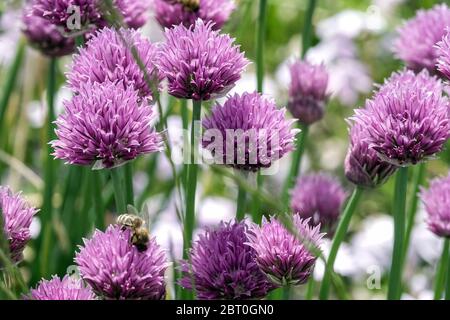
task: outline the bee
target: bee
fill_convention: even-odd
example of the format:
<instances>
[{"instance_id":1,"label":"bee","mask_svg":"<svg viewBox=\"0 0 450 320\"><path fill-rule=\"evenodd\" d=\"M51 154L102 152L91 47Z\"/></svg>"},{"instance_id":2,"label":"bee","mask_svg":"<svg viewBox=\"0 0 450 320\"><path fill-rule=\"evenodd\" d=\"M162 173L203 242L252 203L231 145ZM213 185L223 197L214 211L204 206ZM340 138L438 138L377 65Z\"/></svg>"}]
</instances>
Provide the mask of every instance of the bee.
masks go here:
<instances>
[{"instance_id":1,"label":"bee","mask_svg":"<svg viewBox=\"0 0 450 320\"><path fill-rule=\"evenodd\" d=\"M136 214L130 213L120 215L117 219L117 224L121 226L123 230L128 228L132 231L130 241L141 252L146 250L149 241L150 235L145 222L141 217Z\"/></svg>"},{"instance_id":2,"label":"bee","mask_svg":"<svg viewBox=\"0 0 450 320\"><path fill-rule=\"evenodd\" d=\"M199 9L200 5L200 0L173 0L172 2L180 3L181 4L186 8L192 11L196 11Z\"/></svg>"}]
</instances>

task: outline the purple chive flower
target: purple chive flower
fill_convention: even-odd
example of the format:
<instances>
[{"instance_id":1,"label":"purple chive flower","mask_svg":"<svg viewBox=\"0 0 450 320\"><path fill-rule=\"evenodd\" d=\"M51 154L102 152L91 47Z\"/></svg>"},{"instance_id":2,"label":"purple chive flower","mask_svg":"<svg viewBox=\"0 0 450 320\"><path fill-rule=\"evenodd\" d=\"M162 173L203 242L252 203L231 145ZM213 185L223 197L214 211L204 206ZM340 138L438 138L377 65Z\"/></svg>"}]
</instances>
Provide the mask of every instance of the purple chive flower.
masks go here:
<instances>
[{"instance_id":1,"label":"purple chive flower","mask_svg":"<svg viewBox=\"0 0 450 320\"><path fill-rule=\"evenodd\" d=\"M154 5L155 17L161 26L165 28L170 28L176 25L182 24L186 27L189 27L195 24L196 20L199 18L206 22L213 22L212 29L220 29L228 19L235 7L234 0L154 0ZM196 5L190 5L191 3Z\"/></svg>"},{"instance_id":2,"label":"purple chive flower","mask_svg":"<svg viewBox=\"0 0 450 320\"><path fill-rule=\"evenodd\" d=\"M102 14L97 5L97 0L33 0L32 5L34 15L42 17L64 30L65 32L70 33L79 32L83 30L90 29L95 25L102 23Z\"/></svg>"},{"instance_id":3,"label":"purple chive flower","mask_svg":"<svg viewBox=\"0 0 450 320\"><path fill-rule=\"evenodd\" d=\"M374 149L382 160L398 166L406 166L426 160L442 150L443 146L449 135L450 128L448 111L449 107L449 99L443 95L443 83L436 77L430 76L426 69L416 75L411 70L393 74L370 100L367 100L365 108L356 110L355 115L351 119L364 128L367 133L367 140L370 148Z\"/></svg>"},{"instance_id":4,"label":"purple chive flower","mask_svg":"<svg viewBox=\"0 0 450 320\"><path fill-rule=\"evenodd\" d=\"M90 288L84 286L84 285L80 279L76 279L67 275L62 279L54 275L51 280L41 280L36 288L37 289L31 289L29 296L26 296L25 299L34 300L95 300L96 298L94 294Z\"/></svg>"},{"instance_id":5,"label":"purple chive flower","mask_svg":"<svg viewBox=\"0 0 450 320\"><path fill-rule=\"evenodd\" d=\"M290 66L291 83L289 89L289 99L288 108L292 115L302 123L309 125L320 120L324 114L325 104L327 99L328 73L324 65L313 65L305 61L297 61Z\"/></svg>"},{"instance_id":6,"label":"purple chive flower","mask_svg":"<svg viewBox=\"0 0 450 320\"><path fill-rule=\"evenodd\" d=\"M61 28L67 33L75 34L92 30L98 28L102 28L108 25L107 19L103 11L106 10L102 8L103 0L33 0L32 6L33 8L33 13L37 16L43 17L53 24ZM144 25L148 19L147 12L151 4L149 0L113 0L113 5L117 8L118 12L122 15L124 23L131 28L138 28Z\"/></svg>"},{"instance_id":7,"label":"purple chive flower","mask_svg":"<svg viewBox=\"0 0 450 320\"><path fill-rule=\"evenodd\" d=\"M195 24L188 28L182 25L177 26L172 29L166 29L165 36L167 41L162 47L161 56L158 62L158 67L168 81L169 93L175 97L198 100L207 100L224 95L231 89L240 78L241 73L249 62L240 51L239 46L233 45L233 40L227 35L222 35L212 29L212 24L197 20Z\"/></svg>"},{"instance_id":8,"label":"purple chive flower","mask_svg":"<svg viewBox=\"0 0 450 320\"><path fill-rule=\"evenodd\" d=\"M376 151L369 146L366 130L358 124L353 124L350 130L350 145L345 160L344 166L347 179L356 185L369 188L374 188L382 184L396 171L397 167L380 159Z\"/></svg>"},{"instance_id":9,"label":"purple chive flower","mask_svg":"<svg viewBox=\"0 0 450 320\"><path fill-rule=\"evenodd\" d=\"M256 299L265 297L270 290L274 288L256 263L255 258L256 251L246 244L249 240L248 235L249 231L246 222L232 222L226 223L222 222L216 229L207 229L194 244L190 252L190 263L184 262L182 268L184 276L179 283L185 288L190 289L194 286L195 291L199 299L224 299L228 300L241 299Z\"/></svg>"},{"instance_id":10,"label":"purple chive flower","mask_svg":"<svg viewBox=\"0 0 450 320\"><path fill-rule=\"evenodd\" d=\"M31 45L40 51L45 55L52 57L58 57L70 54L75 50L75 44L73 39L63 36L56 26L52 24L47 20L32 13L29 8L24 11L22 19L23 23L23 28L22 30Z\"/></svg>"},{"instance_id":11,"label":"purple chive flower","mask_svg":"<svg viewBox=\"0 0 450 320\"><path fill-rule=\"evenodd\" d=\"M299 216L305 219L310 218L309 222L313 225L321 225L323 229L332 234L339 218L341 207L347 196L347 194L338 180L334 177L325 173L315 173L313 174L305 175L299 178L294 188L291 192L291 207L293 212L299 214Z\"/></svg>"},{"instance_id":12,"label":"purple chive flower","mask_svg":"<svg viewBox=\"0 0 450 320\"><path fill-rule=\"evenodd\" d=\"M30 227L33 217L37 212L38 210L28 205L20 194L13 194L9 188L5 187L0 187L0 200L1 216L3 216L4 229L3 231L6 238L9 243L9 247L11 260L15 263L20 262L23 258L23 250L30 239Z\"/></svg>"},{"instance_id":13,"label":"purple chive flower","mask_svg":"<svg viewBox=\"0 0 450 320\"><path fill-rule=\"evenodd\" d=\"M438 71L439 71L450 80L450 28L447 28L447 33L437 45L436 47L438 54L439 58L437 60L437 67Z\"/></svg>"},{"instance_id":14,"label":"purple chive flower","mask_svg":"<svg viewBox=\"0 0 450 320\"><path fill-rule=\"evenodd\" d=\"M119 226L110 225L105 232L97 230L90 240L84 239L84 244L76 254L75 261L78 266L82 279L88 283L99 297L106 299L160 300L165 298L165 289L164 274L168 264L164 253L153 237L149 242L145 251L139 251L136 246L131 243L131 232L128 228L124 230Z\"/></svg>"},{"instance_id":15,"label":"purple chive flower","mask_svg":"<svg viewBox=\"0 0 450 320\"><path fill-rule=\"evenodd\" d=\"M272 218L268 221L264 219L261 227L257 225L253 225L249 234L249 240L248 245L256 250L256 260L261 269L273 283L279 286L304 284L312 274L317 257L314 250L320 250L321 240L324 234L320 233L320 225L313 227L309 225L309 219L303 220L296 213L293 217L293 232L289 231L276 219Z\"/></svg>"},{"instance_id":16,"label":"purple chive flower","mask_svg":"<svg viewBox=\"0 0 450 320\"><path fill-rule=\"evenodd\" d=\"M94 37L87 43L86 48L81 48L79 54L75 55L69 71L67 75L69 87L76 92L80 91L81 87L88 82L94 83L97 82L102 83L106 81L117 82L121 82L125 88L131 86L138 91L141 97L147 97L151 95L151 90L146 81L144 74L135 60L131 51L123 41L122 37L125 39L129 46L134 45L138 53L140 58L145 66L150 80L159 80L159 74L154 64L157 57L158 50L156 46L141 36L137 31L129 29L121 29L118 31L114 29L104 28L96 33Z\"/></svg>"},{"instance_id":17,"label":"purple chive flower","mask_svg":"<svg viewBox=\"0 0 450 320\"><path fill-rule=\"evenodd\" d=\"M429 188L427 189L421 188L420 197L425 206L428 216L427 221L429 229L438 236L443 237L450 237L450 175L445 176L447 177L438 178L431 180Z\"/></svg>"},{"instance_id":18,"label":"purple chive flower","mask_svg":"<svg viewBox=\"0 0 450 320\"><path fill-rule=\"evenodd\" d=\"M152 129L151 123L155 116L153 111L146 101L140 100L135 90L130 87L124 90L122 83L106 82L102 84L96 83L82 86L79 95L75 95L72 100L64 102L65 112L59 116L56 122L57 127L56 134L58 139L51 142L55 157L64 160L69 164L86 165L95 165L98 169L103 167L110 168L116 166L126 161L132 160L141 154L162 151L162 140L159 134Z\"/></svg>"},{"instance_id":19,"label":"purple chive flower","mask_svg":"<svg viewBox=\"0 0 450 320\"><path fill-rule=\"evenodd\" d=\"M254 171L270 166L273 162L281 158L287 153L293 150L295 137L297 130L291 128L294 120L287 120L285 116L285 109L277 109L273 100L256 92L232 95L222 106L219 102L213 109L211 115L203 120L203 125L205 132L203 139L203 146L212 152L217 163L222 163L241 170Z\"/></svg>"},{"instance_id":20,"label":"purple chive flower","mask_svg":"<svg viewBox=\"0 0 450 320\"><path fill-rule=\"evenodd\" d=\"M415 71L419 71L426 68L430 73L435 73L438 54L435 45L444 36L446 27L450 26L450 8L445 4L439 4L428 10L419 10L415 17L406 22L398 31L399 36L395 43L394 50L398 58L404 61L409 68Z\"/></svg>"}]
</instances>

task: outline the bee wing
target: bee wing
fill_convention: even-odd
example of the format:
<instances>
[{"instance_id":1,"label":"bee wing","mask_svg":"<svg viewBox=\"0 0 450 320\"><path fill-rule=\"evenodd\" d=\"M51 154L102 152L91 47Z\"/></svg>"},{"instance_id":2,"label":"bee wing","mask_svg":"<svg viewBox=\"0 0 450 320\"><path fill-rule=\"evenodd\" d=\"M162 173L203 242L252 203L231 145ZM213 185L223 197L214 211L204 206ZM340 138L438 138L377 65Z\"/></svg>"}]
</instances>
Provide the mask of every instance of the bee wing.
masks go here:
<instances>
[{"instance_id":1,"label":"bee wing","mask_svg":"<svg viewBox=\"0 0 450 320\"><path fill-rule=\"evenodd\" d=\"M149 208L147 203L144 203L144 204L141 211L138 215L144 222L146 227L149 232L150 230L150 208Z\"/></svg>"}]
</instances>

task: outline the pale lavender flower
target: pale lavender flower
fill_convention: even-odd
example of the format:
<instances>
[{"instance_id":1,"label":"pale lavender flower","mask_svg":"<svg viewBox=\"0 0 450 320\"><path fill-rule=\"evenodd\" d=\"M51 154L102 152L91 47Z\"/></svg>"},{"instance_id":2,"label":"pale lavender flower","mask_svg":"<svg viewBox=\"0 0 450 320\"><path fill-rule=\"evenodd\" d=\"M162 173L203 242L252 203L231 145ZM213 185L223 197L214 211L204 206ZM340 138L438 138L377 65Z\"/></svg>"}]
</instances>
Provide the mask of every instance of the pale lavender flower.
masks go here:
<instances>
[{"instance_id":1,"label":"pale lavender flower","mask_svg":"<svg viewBox=\"0 0 450 320\"><path fill-rule=\"evenodd\" d=\"M437 45L436 47L438 55L437 63L437 67L438 71L439 71L450 80L450 28L447 28L447 33Z\"/></svg>"},{"instance_id":2,"label":"pale lavender flower","mask_svg":"<svg viewBox=\"0 0 450 320\"><path fill-rule=\"evenodd\" d=\"M401 60L405 61L408 68L418 71L426 69L433 74L436 70L436 66L438 55L435 45L444 36L446 27L450 26L450 8L445 4L439 4L428 10L419 10L414 18L409 20L398 30L399 36L395 43L394 51Z\"/></svg>"},{"instance_id":3,"label":"pale lavender flower","mask_svg":"<svg viewBox=\"0 0 450 320\"><path fill-rule=\"evenodd\" d=\"M432 179L428 189L421 188L420 197L424 204L428 215L427 222L429 229L438 236L449 238L450 236L450 174L445 177Z\"/></svg>"},{"instance_id":4,"label":"pale lavender flower","mask_svg":"<svg viewBox=\"0 0 450 320\"><path fill-rule=\"evenodd\" d=\"M250 242L246 243L256 251L256 261L261 269L273 283L279 286L294 285L304 284L312 274L317 256L317 251L320 251L321 240L324 234L320 233L320 224L314 227L309 225L309 219L303 220L296 213L293 217L293 226L294 230L288 231L284 225L274 218L267 220L264 219L261 226L253 225L248 237Z\"/></svg>"},{"instance_id":5,"label":"pale lavender flower","mask_svg":"<svg viewBox=\"0 0 450 320\"><path fill-rule=\"evenodd\" d=\"M114 3L119 10L123 17L125 23L127 27L136 29L144 26L148 19L148 12L151 6L151 0L115 0Z\"/></svg>"},{"instance_id":6,"label":"pale lavender flower","mask_svg":"<svg viewBox=\"0 0 450 320\"><path fill-rule=\"evenodd\" d=\"M94 294L90 288L85 286L80 279L76 279L67 275L62 279L54 275L51 280L41 280L35 289L31 289L29 295L24 298L27 300L95 300L96 298Z\"/></svg>"},{"instance_id":7,"label":"pale lavender flower","mask_svg":"<svg viewBox=\"0 0 450 320\"><path fill-rule=\"evenodd\" d=\"M328 74L324 65L313 65L305 61L298 60L290 66L291 83L289 89L289 99L288 108L292 115L301 123L309 125L320 120L324 114L325 105L327 98Z\"/></svg>"},{"instance_id":8,"label":"pale lavender flower","mask_svg":"<svg viewBox=\"0 0 450 320\"><path fill-rule=\"evenodd\" d=\"M312 225L321 225L323 229L332 234L339 218L341 206L348 195L339 181L334 177L326 173L314 173L306 175L300 177L291 193L291 207L293 212L299 214L299 216L305 219L310 218L309 222Z\"/></svg>"},{"instance_id":9,"label":"pale lavender flower","mask_svg":"<svg viewBox=\"0 0 450 320\"><path fill-rule=\"evenodd\" d=\"M448 111L449 107L449 99L443 95L443 83L436 77L429 76L427 69L416 75L411 71L403 71L392 75L379 90L372 99L366 101L365 108L356 110L354 115L351 119L364 128L367 133L367 140L370 148L374 149L382 160L398 166L405 166L424 161L441 151L449 135L450 128Z\"/></svg>"},{"instance_id":10,"label":"pale lavender flower","mask_svg":"<svg viewBox=\"0 0 450 320\"><path fill-rule=\"evenodd\" d=\"M297 130L292 128L293 120L287 120L285 116L285 109L278 109L273 100L256 92L231 96L222 106L219 102L213 109L211 115L202 120L205 131L203 138L203 146L212 152L216 162L225 164L241 170L254 171L271 166L274 162L293 150L295 137Z\"/></svg>"},{"instance_id":11,"label":"pale lavender flower","mask_svg":"<svg viewBox=\"0 0 450 320\"><path fill-rule=\"evenodd\" d=\"M104 232L97 230L91 239L83 239L84 244L76 254L75 261L78 266L82 279L88 283L96 294L103 299L164 300L165 294L164 274L168 264L164 253L153 237L150 239L145 251L141 251L131 243L131 230L112 225Z\"/></svg>"},{"instance_id":12,"label":"pale lavender flower","mask_svg":"<svg viewBox=\"0 0 450 320\"><path fill-rule=\"evenodd\" d=\"M189 27L195 24L196 20L199 18L206 22L212 22L213 24L212 28L216 29L220 29L229 18L235 7L234 0L198 0L198 6L189 6L188 3L195 3L195 1L189 0L154 0L154 5L155 17L161 26L165 28L170 28L176 25L182 24L186 27Z\"/></svg>"},{"instance_id":13,"label":"pale lavender flower","mask_svg":"<svg viewBox=\"0 0 450 320\"><path fill-rule=\"evenodd\" d=\"M30 8L25 9L22 19L23 25L22 30L31 45L40 51L45 55L52 57L58 57L70 54L75 50L75 43L73 39L63 36L56 26L52 24L47 20L32 13Z\"/></svg>"},{"instance_id":14,"label":"pale lavender flower","mask_svg":"<svg viewBox=\"0 0 450 320\"><path fill-rule=\"evenodd\" d=\"M233 45L233 40L227 35L222 35L212 29L212 24L197 20L195 24L187 29L183 24L165 31L166 42L162 47L161 56L158 62L158 67L168 81L168 89L170 94L176 97L197 100L207 100L225 95L241 77L241 73L249 62L240 51L239 46Z\"/></svg>"},{"instance_id":15,"label":"pale lavender flower","mask_svg":"<svg viewBox=\"0 0 450 320\"><path fill-rule=\"evenodd\" d=\"M79 95L75 95L72 100L64 102L65 112L60 115L56 121L56 134L58 139L51 142L55 157L64 160L69 164L86 165L94 165L98 168L110 168L133 159L142 154L162 151L162 137L150 126L155 116L152 107L148 105L146 100L140 100L136 92L131 86L125 89L121 82L116 83L106 82L102 84L98 83L82 85Z\"/></svg>"},{"instance_id":16,"label":"pale lavender flower","mask_svg":"<svg viewBox=\"0 0 450 320\"><path fill-rule=\"evenodd\" d=\"M344 168L347 179L356 185L369 188L374 188L382 184L396 171L397 167L380 159L376 151L369 146L366 130L359 124L353 124L350 129L349 135L350 141L350 145L345 159Z\"/></svg>"},{"instance_id":17,"label":"pale lavender flower","mask_svg":"<svg viewBox=\"0 0 450 320\"><path fill-rule=\"evenodd\" d=\"M157 88L160 77L154 64L156 60L158 50L156 46L146 39L142 37L138 31L127 29L116 30L111 28L105 28L95 33L97 34L86 44L86 48L80 48L80 52L74 56L70 69L67 75L69 87L77 93L86 82L92 83L109 81L117 83L122 83L125 88L132 87L139 92L140 97L150 97L152 93L151 88L147 82L143 72L134 58L130 47L134 45L151 81L156 81L155 85Z\"/></svg>"},{"instance_id":18,"label":"pale lavender flower","mask_svg":"<svg viewBox=\"0 0 450 320\"><path fill-rule=\"evenodd\" d=\"M15 263L20 262L23 258L23 250L30 239L30 227L33 217L37 212L38 210L32 207L24 200L20 194L13 194L9 188L5 187L0 187L0 203L1 215L3 218L4 228L3 232L9 244L9 248L11 260Z\"/></svg>"},{"instance_id":19,"label":"pale lavender flower","mask_svg":"<svg viewBox=\"0 0 450 320\"><path fill-rule=\"evenodd\" d=\"M217 228L209 228L195 241L191 250L189 264L186 260L181 267L185 275L180 282L183 287L189 289L195 289L198 298L207 300L216 299L234 300L239 299L256 299L265 297L274 286L270 284L266 276L260 269L255 260L256 251L246 244L249 240L248 235L249 231L246 222L231 222L227 223L221 222Z\"/></svg>"}]
</instances>

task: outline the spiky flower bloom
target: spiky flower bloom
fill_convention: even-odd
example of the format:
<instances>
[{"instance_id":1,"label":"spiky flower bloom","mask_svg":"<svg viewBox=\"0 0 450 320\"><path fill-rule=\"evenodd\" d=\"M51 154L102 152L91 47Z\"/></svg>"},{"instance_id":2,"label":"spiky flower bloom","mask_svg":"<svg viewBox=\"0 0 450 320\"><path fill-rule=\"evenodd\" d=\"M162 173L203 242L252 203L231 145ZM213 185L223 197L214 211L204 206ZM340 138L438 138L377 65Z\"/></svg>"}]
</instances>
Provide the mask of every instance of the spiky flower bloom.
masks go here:
<instances>
[{"instance_id":1,"label":"spiky flower bloom","mask_svg":"<svg viewBox=\"0 0 450 320\"><path fill-rule=\"evenodd\" d=\"M203 126L205 130L203 138L203 146L212 152L216 163L228 165L241 170L254 171L271 166L273 162L280 159L294 148L296 129L292 129L293 120L287 120L285 116L285 109L278 109L273 100L256 92L232 95L222 106L219 102L213 109L211 115L203 120Z\"/></svg>"},{"instance_id":2,"label":"spiky flower bloom","mask_svg":"<svg viewBox=\"0 0 450 320\"><path fill-rule=\"evenodd\" d=\"M375 150L369 146L366 130L358 124L353 124L350 129L350 143L345 160L344 166L346 178L356 185L369 188L374 188L382 184L396 171L397 167L382 160L380 158Z\"/></svg>"},{"instance_id":3,"label":"spiky flower bloom","mask_svg":"<svg viewBox=\"0 0 450 320\"><path fill-rule=\"evenodd\" d=\"M70 54L75 50L75 44L73 38L70 38L63 36L56 26L52 24L47 20L39 16L34 15L28 7L24 12L22 19L23 23L23 32L31 45L40 51L45 55L52 57L58 57Z\"/></svg>"},{"instance_id":4,"label":"spiky flower bloom","mask_svg":"<svg viewBox=\"0 0 450 320\"><path fill-rule=\"evenodd\" d=\"M309 219L303 220L296 213L293 217L293 230L289 230L275 218L268 220L263 220L261 227L257 225L253 225L249 234L249 240L248 245L256 250L256 260L261 269L273 283L279 286L294 285L304 284L312 274L317 256L317 254L320 250L321 240L324 234L320 233L320 225L314 227L309 225Z\"/></svg>"},{"instance_id":5,"label":"spiky flower bloom","mask_svg":"<svg viewBox=\"0 0 450 320\"><path fill-rule=\"evenodd\" d=\"M41 280L35 289L31 289L30 294L24 298L26 299L35 300L95 300L96 298L94 294L90 288L84 286L83 282L79 279L76 279L67 275L62 279L54 275L51 280Z\"/></svg>"},{"instance_id":6,"label":"spiky flower bloom","mask_svg":"<svg viewBox=\"0 0 450 320\"><path fill-rule=\"evenodd\" d=\"M9 188L5 187L0 187L0 201L1 215L3 218L4 234L9 244L9 248L11 260L16 263L21 261L23 257L22 253L25 246L30 239L30 227L33 217L37 212L38 210L28 205L20 194L13 194Z\"/></svg>"},{"instance_id":7,"label":"spiky flower bloom","mask_svg":"<svg viewBox=\"0 0 450 320\"><path fill-rule=\"evenodd\" d=\"M126 161L132 160L142 154L162 151L162 140L159 134L150 126L155 115L152 109L145 100L140 100L135 90L131 86L125 89L121 82L116 83L106 82L102 83L87 84L81 87L80 94L75 96L69 101L64 101L65 111L56 121L57 128L56 133L58 139L51 142L55 157L64 160L69 164L86 165L94 164L96 168L110 168L118 165Z\"/></svg>"},{"instance_id":8,"label":"spiky flower bloom","mask_svg":"<svg viewBox=\"0 0 450 320\"><path fill-rule=\"evenodd\" d=\"M394 50L398 58L406 62L406 64L411 70L419 71L426 68L430 73L435 73L438 54L435 45L444 36L446 27L450 26L450 8L445 4L439 4L428 10L419 10L414 18L407 21L398 31L399 36L395 43Z\"/></svg>"},{"instance_id":9,"label":"spiky flower bloom","mask_svg":"<svg viewBox=\"0 0 450 320\"><path fill-rule=\"evenodd\" d=\"M165 28L170 28L176 25L182 24L186 27L190 27L199 18L206 22L212 22L213 24L212 28L216 29L220 29L228 19L235 7L234 0L154 0L154 5L155 17L161 26Z\"/></svg>"},{"instance_id":10,"label":"spiky flower bloom","mask_svg":"<svg viewBox=\"0 0 450 320\"><path fill-rule=\"evenodd\" d=\"M411 71L406 70L392 75L372 98L366 101L365 108L356 110L354 115L351 119L363 127L367 133L367 141L370 147L376 151L382 160L398 166L406 166L426 160L442 150L443 146L449 135L450 130L448 109L449 101L447 97L443 96L443 83L436 77L431 77L426 69L416 75Z\"/></svg>"},{"instance_id":11,"label":"spiky flower bloom","mask_svg":"<svg viewBox=\"0 0 450 320\"><path fill-rule=\"evenodd\" d=\"M198 100L207 100L224 95L234 86L236 81L240 79L241 73L249 62L240 51L239 46L233 45L233 40L227 35L222 35L217 31L212 31L212 24L197 20L195 24L187 29L183 24L170 29L166 29L165 33L166 41L162 48L158 66L160 70L167 79L169 93L175 97Z\"/></svg>"},{"instance_id":12,"label":"spiky flower bloom","mask_svg":"<svg viewBox=\"0 0 450 320\"><path fill-rule=\"evenodd\" d=\"M97 230L90 240L84 239L84 244L76 254L75 261L78 266L82 279L88 283L99 297L107 299L159 300L164 298L165 292L164 274L168 265L164 252L152 237L149 241L146 250L140 251L131 241L132 231L128 229L123 229L119 226L110 225L105 232Z\"/></svg>"},{"instance_id":13,"label":"spiky flower bloom","mask_svg":"<svg viewBox=\"0 0 450 320\"><path fill-rule=\"evenodd\" d=\"M322 119L324 114L325 104L327 99L328 73L324 65L313 65L305 61L298 60L290 66L291 83L289 89L289 97L288 108L294 118L298 119L299 122L309 125Z\"/></svg>"},{"instance_id":14,"label":"spiky flower bloom","mask_svg":"<svg viewBox=\"0 0 450 320\"><path fill-rule=\"evenodd\" d=\"M428 215L427 222L429 229L438 236L449 238L450 236L450 174L445 177L440 178L436 178L430 181L430 185L428 189L421 188L420 197L424 205Z\"/></svg>"},{"instance_id":15,"label":"spiky flower bloom","mask_svg":"<svg viewBox=\"0 0 450 320\"><path fill-rule=\"evenodd\" d=\"M291 208L294 213L298 213L300 217L306 219L310 218L309 223L312 225L321 225L323 229L332 234L339 218L341 206L348 195L338 180L329 174L320 172L302 176L298 179L294 188L291 192Z\"/></svg>"},{"instance_id":16,"label":"spiky flower bloom","mask_svg":"<svg viewBox=\"0 0 450 320\"><path fill-rule=\"evenodd\" d=\"M156 46L141 36L139 32L131 29L123 29L117 30L110 28L105 28L95 33L97 34L86 44L86 48L80 48L80 52L74 56L70 69L67 75L69 87L76 92L80 91L82 86L88 82L92 83L109 81L117 83L122 83L125 88L132 87L139 92L140 97L150 97L152 93L151 88L147 82L145 75L134 58L132 53L131 46L135 47L140 58L146 69L146 72L151 81L159 82L160 76L154 64L157 57L158 50ZM157 82L154 87L158 87Z\"/></svg>"},{"instance_id":17,"label":"spiky flower bloom","mask_svg":"<svg viewBox=\"0 0 450 320\"><path fill-rule=\"evenodd\" d=\"M77 34L81 32L90 31L96 28L101 28L108 25L108 19L104 13L109 9L104 7L105 3L101 0L33 0L32 5L33 11L35 15L46 19L53 24L61 28L67 33ZM122 16L125 23L131 28L138 28L144 25L147 20L147 11L150 6L150 2L146 0L113 0L112 2L115 7Z\"/></svg>"},{"instance_id":18,"label":"spiky flower bloom","mask_svg":"<svg viewBox=\"0 0 450 320\"><path fill-rule=\"evenodd\" d=\"M439 58L437 60L437 67L438 71L439 71L450 80L450 27L446 29L447 33L437 45L436 47L438 54Z\"/></svg>"},{"instance_id":19,"label":"spiky flower bloom","mask_svg":"<svg viewBox=\"0 0 450 320\"><path fill-rule=\"evenodd\" d=\"M255 260L256 251L246 244L249 240L248 235L249 231L246 222L231 222L227 223L221 222L217 228L207 229L194 244L190 252L190 263L186 262L181 266L185 276L179 282L185 288L195 290L199 299L224 299L228 300L243 299L256 299L265 297L270 290L274 288L260 269Z\"/></svg>"}]
</instances>

